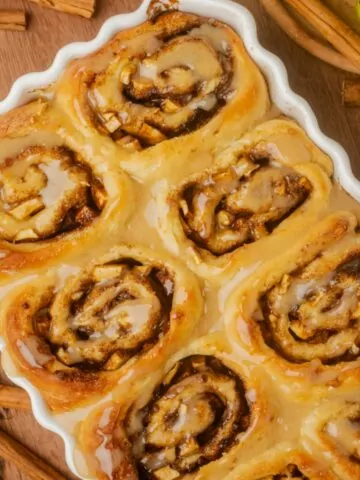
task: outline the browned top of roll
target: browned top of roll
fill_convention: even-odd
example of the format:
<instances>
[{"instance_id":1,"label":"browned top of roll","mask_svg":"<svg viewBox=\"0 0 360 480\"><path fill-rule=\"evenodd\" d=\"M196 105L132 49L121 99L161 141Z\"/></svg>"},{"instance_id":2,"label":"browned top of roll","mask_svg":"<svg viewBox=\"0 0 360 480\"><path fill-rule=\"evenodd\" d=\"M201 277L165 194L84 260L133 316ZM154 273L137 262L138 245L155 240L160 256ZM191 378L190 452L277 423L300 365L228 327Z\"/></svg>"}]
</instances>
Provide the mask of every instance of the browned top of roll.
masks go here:
<instances>
[{"instance_id":1,"label":"browned top of roll","mask_svg":"<svg viewBox=\"0 0 360 480\"><path fill-rule=\"evenodd\" d=\"M133 444L133 451L138 464L141 478L163 480L169 478L176 478L190 472L195 472L201 467L219 458L236 443L236 435L249 429L251 412L245 396L245 388L240 378L215 357L196 355L181 360L175 364L153 394L150 402L140 411L131 410L125 424L130 439Z\"/></svg>"},{"instance_id":2,"label":"browned top of roll","mask_svg":"<svg viewBox=\"0 0 360 480\"><path fill-rule=\"evenodd\" d=\"M270 158L265 158L250 154L241 156L235 164L226 169L221 169L215 172L202 174L185 183L178 195L180 215L185 233L195 244L216 256L221 256L235 250L243 245L255 242L261 238L268 235L297 208L306 200L311 191L311 184L309 180L289 167L274 164Z\"/></svg>"},{"instance_id":3,"label":"browned top of roll","mask_svg":"<svg viewBox=\"0 0 360 480\"><path fill-rule=\"evenodd\" d=\"M99 216L107 201L106 193L102 184L93 174L89 166L84 162L79 154L64 146L50 148L43 146L31 146L21 151L18 155L6 159L0 166L0 239L6 240L13 243L30 242L36 242L57 237L68 232L82 228L88 225Z\"/></svg>"},{"instance_id":4,"label":"browned top of roll","mask_svg":"<svg viewBox=\"0 0 360 480\"><path fill-rule=\"evenodd\" d=\"M356 248L349 253L340 253L338 257L331 259L331 253L326 252L325 256L316 258L303 268L283 277L280 283L276 285L263 295L261 302L263 319L259 323L266 343L280 353L283 357L292 362L298 363L319 359L324 364L331 365L341 362L350 362L360 357L360 340L359 336L360 318L360 250Z\"/></svg>"},{"instance_id":5,"label":"browned top of roll","mask_svg":"<svg viewBox=\"0 0 360 480\"><path fill-rule=\"evenodd\" d=\"M172 11L158 17L151 23L145 24L134 38L124 39L113 53L114 57L105 69L95 73L88 80L88 100L93 116L93 120L100 130L110 135L119 144L133 150L139 150L160 143L165 140L192 132L208 122L222 106L226 104L234 91L233 79L234 73L230 29L219 22L192 15Z\"/></svg>"}]
</instances>

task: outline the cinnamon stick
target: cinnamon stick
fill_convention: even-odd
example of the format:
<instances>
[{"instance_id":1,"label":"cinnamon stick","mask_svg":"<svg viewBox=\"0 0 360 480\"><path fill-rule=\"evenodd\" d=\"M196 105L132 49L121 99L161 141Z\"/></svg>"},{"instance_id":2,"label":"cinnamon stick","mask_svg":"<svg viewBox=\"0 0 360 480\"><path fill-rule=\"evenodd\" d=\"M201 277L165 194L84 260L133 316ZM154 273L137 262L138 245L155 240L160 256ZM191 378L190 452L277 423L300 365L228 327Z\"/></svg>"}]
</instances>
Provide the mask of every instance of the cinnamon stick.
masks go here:
<instances>
[{"instance_id":1,"label":"cinnamon stick","mask_svg":"<svg viewBox=\"0 0 360 480\"><path fill-rule=\"evenodd\" d=\"M31 409L31 405L30 400L26 392L18 387L14 387L10 386L0 385L0 407L5 408L9 408L29 410Z\"/></svg>"},{"instance_id":2,"label":"cinnamon stick","mask_svg":"<svg viewBox=\"0 0 360 480\"><path fill-rule=\"evenodd\" d=\"M95 4L96 0L30 0L33 2L41 6L51 8L62 12L81 16L86 18L90 18L93 16L95 9Z\"/></svg>"},{"instance_id":3,"label":"cinnamon stick","mask_svg":"<svg viewBox=\"0 0 360 480\"><path fill-rule=\"evenodd\" d=\"M353 80L345 80L343 83L342 94L342 98L343 104L347 107L360 107L360 79L355 79Z\"/></svg>"},{"instance_id":4,"label":"cinnamon stick","mask_svg":"<svg viewBox=\"0 0 360 480\"><path fill-rule=\"evenodd\" d=\"M26 28L26 14L24 10L0 10L0 30L9 30L24 31Z\"/></svg>"},{"instance_id":5,"label":"cinnamon stick","mask_svg":"<svg viewBox=\"0 0 360 480\"><path fill-rule=\"evenodd\" d=\"M19 442L4 432L0 430L0 457L13 464L31 480L66 480L64 476L59 473L52 467L48 465Z\"/></svg>"},{"instance_id":6,"label":"cinnamon stick","mask_svg":"<svg viewBox=\"0 0 360 480\"><path fill-rule=\"evenodd\" d=\"M284 0L289 5L316 29L320 33L324 36L325 39L354 64L358 68L360 68L360 37L345 23L341 20L333 13L319 0Z\"/></svg>"},{"instance_id":7,"label":"cinnamon stick","mask_svg":"<svg viewBox=\"0 0 360 480\"><path fill-rule=\"evenodd\" d=\"M284 6L281 0L261 0L262 5L268 13L298 45L305 49L318 58L338 68L354 73L360 74L360 68L357 67L341 54L332 48L324 44L320 41L314 38L303 29Z\"/></svg>"}]
</instances>

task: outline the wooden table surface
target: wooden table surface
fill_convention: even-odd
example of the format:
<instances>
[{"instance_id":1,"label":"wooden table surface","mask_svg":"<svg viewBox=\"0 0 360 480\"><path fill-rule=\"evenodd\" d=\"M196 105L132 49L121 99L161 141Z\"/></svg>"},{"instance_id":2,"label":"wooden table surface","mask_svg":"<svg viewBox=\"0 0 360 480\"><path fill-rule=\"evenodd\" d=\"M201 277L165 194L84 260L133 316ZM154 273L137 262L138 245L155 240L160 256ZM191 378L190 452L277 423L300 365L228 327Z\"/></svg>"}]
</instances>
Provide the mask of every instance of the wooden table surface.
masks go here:
<instances>
[{"instance_id":1,"label":"wooden table surface","mask_svg":"<svg viewBox=\"0 0 360 480\"><path fill-rule=\"evenodd\" d=\"M295 91L304 96L310 103L316 112L321 126L326 133L344 145L350 155L355 174L360 178L360 109L345 109L341 104L341 82L347 75L316 60L293 43L263 11L257 0L238 0L251 10L257 19L260 39L263 45L283 59L288 69L291 84ZM92 39L106 18L114 14L128 12L137 8L142 0L98 0L98 10L95 18L91 21L41 8L21 0L0 0L0 8L26 7L30 20L27 32L0 32L0 98L5 97L13 81L24 73L44 69L48 67L59 48L72 41L87 40ZM11 411L0 412L0 427L7 430L60 470L70 479L74 478L65 466L62 442L57 437L38 426L30 413ZM24 480L28 478L11 465L5 465L0 470L0 479L11 480Z\"/></svg>"}]
</instances>

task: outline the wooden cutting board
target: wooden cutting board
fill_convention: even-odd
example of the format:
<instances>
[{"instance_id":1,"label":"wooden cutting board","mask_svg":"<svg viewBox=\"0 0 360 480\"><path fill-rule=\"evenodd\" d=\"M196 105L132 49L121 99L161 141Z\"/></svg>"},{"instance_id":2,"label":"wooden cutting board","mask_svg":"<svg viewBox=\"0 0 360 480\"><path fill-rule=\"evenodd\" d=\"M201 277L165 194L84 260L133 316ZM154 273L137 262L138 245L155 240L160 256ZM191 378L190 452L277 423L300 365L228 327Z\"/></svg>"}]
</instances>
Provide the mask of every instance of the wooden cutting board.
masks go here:
<instances>
[{"instance_id":1,"label":"wooden cutting board","mask_svg":"<svg viewBox=\"0 0 360 480\"><path fill-rule=\"evenodd\" d=\"M304 96L314 108L322 128L330 136L342 143L350 155L355 174L360 178L360 109L346 109L341 106L341 84L345 74L321 63L295 45L265 13L256 0L239 0L238 2L249 8L257 19L260 39L264 46L282 58L288 69L291 84L295 91ZM29 29L25 32L0 32L0 99L7 94L13 81L21 75L28 72L45 69L49 66L59 48L70 42L92 39L104 21L111 15L132 11L139 6L142 0L98 0L98 10L95 18L91 20L83 19L41 8L21 0L0 0L0 8L26 8L30 18ZM57 437L39 427L30 413L11 411L0 412L0 427L5 429L61 471L70 479L74 479L66 467L64 460L64 451L62 443ZM24 480L28 478L11 465L4 465L3 474L0 467L0 480Z\"/></svg>"}]
</instances>

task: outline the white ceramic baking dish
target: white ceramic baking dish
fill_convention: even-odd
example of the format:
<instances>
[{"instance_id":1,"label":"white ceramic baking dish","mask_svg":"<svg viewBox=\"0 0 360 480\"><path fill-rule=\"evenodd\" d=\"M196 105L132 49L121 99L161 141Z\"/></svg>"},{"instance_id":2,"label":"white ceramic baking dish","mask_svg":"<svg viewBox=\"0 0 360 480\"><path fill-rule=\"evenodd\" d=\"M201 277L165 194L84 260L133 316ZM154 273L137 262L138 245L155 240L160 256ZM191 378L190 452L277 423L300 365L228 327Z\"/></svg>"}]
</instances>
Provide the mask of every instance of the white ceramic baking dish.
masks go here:
<instances>
[{"instance_id":1,"label":"white ceramic baking dish","mask_svg":"<svg viewBox=\"0 0 360 480\"><path fill-rule=\"evenodd\" d=\"M295 119L304 128L315 143L332 158L335 170L335 177L350 195L360 202L360 183L353 175L348 155L339 144L322 133L315 116L307 101L292 91L289 85L287 73L283 63L278 57L266 50L258 43L256 21L247 9L229 0L178 0L178 9L185 11L216 18L232 26L242 38L249 53L266 76L269 86L272 100L283 113ZM69 62L73 59L83 57L95 51L101 47L118 32L144 22L147 18L148 7L155 0L144 0L140 8L133 13L117 15L107 20L94 41L74 43L66 46L59 51L51 67L46 71L27 74L18 79L13 85L9 94L0 104L0 115L36 97L36 90L55 81ZM38 422L44 427L61 436L65 444L66 458L69 468L83 479L91 478L80 475L75 463L76 442L74 437L65 429L62 415L53 416L47 408L38 390L26 379L17 375L6 352L6 346L0 337L0 348L2 352L2 362L5 372L13 382L26 390L31 397L33 412ZM87 414L88 408L75 411L69 415L79 421ZM156 4L161 4L165 7L174 1L164 0L157 0Z\"/></svg>"}]
</instances>

